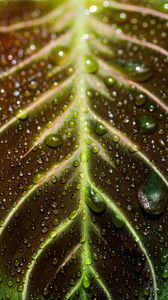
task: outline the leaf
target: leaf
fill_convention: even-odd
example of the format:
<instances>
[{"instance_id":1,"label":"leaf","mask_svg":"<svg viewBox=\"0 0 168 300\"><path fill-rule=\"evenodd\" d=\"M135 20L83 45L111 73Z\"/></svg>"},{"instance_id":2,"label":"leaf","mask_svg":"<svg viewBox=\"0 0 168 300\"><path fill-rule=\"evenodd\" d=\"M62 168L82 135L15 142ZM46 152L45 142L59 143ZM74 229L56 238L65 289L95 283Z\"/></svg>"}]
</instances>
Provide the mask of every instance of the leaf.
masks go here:
<instances>
[{"instance_id":1,"label":"leaf","mask_svg":"<svg viewBox=\"0 0 168 300\"><path fill-rule=\"evenodd\" d=\"M110 300L143 299L166 300L168 296L168 245L167 224L168 220L167 207L168 184L167 175L168 142L167 138L168 118L168 88L167 1L119 1L87 0L45 1L20 1L16 2L2 1L0 11L0 140L1 165L0 220L0 300L71 299L106 299Z\"/></svg>"}]
</instances>

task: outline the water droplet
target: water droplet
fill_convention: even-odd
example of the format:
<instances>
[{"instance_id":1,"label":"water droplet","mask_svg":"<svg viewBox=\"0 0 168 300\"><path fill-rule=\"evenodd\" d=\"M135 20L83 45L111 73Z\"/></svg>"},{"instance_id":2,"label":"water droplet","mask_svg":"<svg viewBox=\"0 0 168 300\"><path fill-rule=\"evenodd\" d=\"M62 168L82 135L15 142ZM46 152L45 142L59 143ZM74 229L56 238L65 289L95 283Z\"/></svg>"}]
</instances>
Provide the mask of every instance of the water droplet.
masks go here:
<instances>
[{"instance_id":1,"label":"water droplet","mask_svg":"<svg viewBox=\"0 0 168 300\"><path fill-rule=\"evenodd\" d=\"M112 87L115 86L116 82L116 79L112 78L114 77L109 76L105 77L104 81L105 79L105 83L108 87Z\"/></svg>"},{"instance_id":2,"label":"water droplet","mask_svg":"<svg viewBox=\"0 0 168 300\"><path fill-rule=\"evenodd\" d=\"M107 133L107 131L105 127L100 123L97 123L94 130L95 130L95 132L98 136L102 136Z\"/></svg>"},{"instance_id":3,"label":"water droplet","mask_svg":"<svg viewBox=\"0 0 168 300\"><path fill-rule=\"evenodd\" d=\"M76 218L77 214L77 212L79 211L75 210L71 212L69 216L69 219L72 220Z\"/></svg>"},{"instance_id":4,"label":"water droplet","mask_svg":"<svg viewBox=\"0 0 168 300\"><path fill-rule=\"evenodd\" d=\"M138 191L138 197L139 203L143 210L149 214L155 215L159 215L160 214L165 210L167 201L167 194L168 190L167 187L163 181L158 175L155 171L151 171L145 183L140 188Z\"/></svg>"},{"instance_id":5,"label":"water droplet","mask_svg":"<svg viewBox=\"0 0 168 300\"><path fill-rule=\"evenodd\" d=\"M8 282L8 286L11 287L12 287L13 284L12 281L9 280Z\"/></svg>"},{"instance_id":6,"label":"water droplet","mask_svg":"<svg viewBox=\"0 0 168 300\"><path fill-rule=\"evenodd\" d=\"M57 178L58 177L54 176L51 178L51 182L55 184L57 182Z\"/></svg>"},{"instance_id":7,"label":"water droplet","mask_svg":"<svg viewBox=\"0 0 168 300\"><path fill-rule=\"evenodd\" d=\"M58 135L54 134L51 134L47 136L44 141L45 145L52 148L56 148L62 145L63 141L62 137Z\"/></svg>"},{"instance_id":8,"label":"water droplet","mask_svg":"<svg viewBox=\"0 0 168 300\"><path fill-rule=\"evenodd\" d=\"M94 191L94 189L89 186L90 187L87 187L86 199L85 200L88 206L93 212L98 213L102 213L106 208L106 204L104 200L101 196L101 195Z\"/></svg>"},{"instance_id":9,"label":"water droplet","mask_svg":"<svg viewBox=\"0 0 168 300\"><path fill-rule=\"evenodd\" d=\"M121 218L121 217L115 214L113 214L112 217L113 224L118 228L123 228L125 224L124 223L124 222Z\"/></svg>"},{"instance_id":10,"label":"water droplet","mask_svg":"<svg viewBox=\"0 0 168 300\"><path fill-rule=\"evenodd\" d=\"M147 64L142 62L130 61L125 61L121 60L123 61L119 61L117 65L121 70L133 79L138 82L145 82L152 78L154 74L154 72L152 68Z\"/></svg>"},{"instance_id":11,"label":"water droplet","mask_svg":"<svg viewBox=\"0 0 168 300\"><path fill-rule=\"evenodd\" d=\"M143 291L143 295L146 297L149 297L150 295L150 291L149 287L145 287Z\"/></svg>"},{"instance_id":12,"label":"water droplet","mask_svg":"<svg viewBox=\"0 0 168 300\"><path fill-rule=\"evenodd\" d=\"M90 266L92 264L92 260L91 257L87 256L89 257L86 257L84 262L86 266Z\"/></svg>"},{"instance_id":13,"label":"water droplet","mask_svg":"<svg viewBox=\"0 0 168 300\"><path fill-rule=\"evenodd\" d=\"M157 128L157 123L155 119L151 116L147 115L144 115L140 117L137 120L137 124L138 128L142 134L151 134L155 132Z\"/></svg>"},{"instance_id":14,"label":"water droplet","mask_svg":"<svg viewBox=\"0 0 168 300\"><path fill-rule=\"evenodd\" d=\"M144 104L145 106L145 104L147 100L147 98L145 94L141 93L142 94L137 95L135 99L135 105L138 107L142 107Z\"/></svg>"},{"instance_id":15,"label":"water droplet","mask_svg":"<svg viewBox=\"0 0 168 300\"><path fill-rule=\"evenodd\" d=\"M45 177L46 175L42 173L38 173L34 176L33 181L33 183L36 184L40 183Z\"/></svg>"},{"instance_id":16,"label":"water droplet","mask_svg":"<svg viewBox=\"0 0 168 300\"><path fill-rule=\"evenodd\" d=\"M166 264L168 261L168 254L165 254L160 257L160 261L162 264Z\"/></svg>"},{"instance_id":17,"label":"water droplet","mask_svg":"<svg viewBox=\"0 0 168 300\"><path fill-rule=\"evenodd\" d=\"M26 120L28 116L28 114L26 110L24 110L22 111L21 109L17 115L17 118L20 120Z\"/></svg>"},{"instance_id":18,"label":"water droplet","mask_svg":"<svg viewBox=\"0 0 168 300\"><path fill-rule=\"evenodd\" d=\"M57 47L56 47L52 50L51 55L52 56L50 56L53 62L59 65L63 64L67 58L68 51L67 47L63 46L59 46Z\"/></svg>"},{"instance_id":19,"label":"water droplet","mask_svg":"<svg viewBox=\"0 0 168 300\"><path fill-rule=\"evenodd\" d=\"M96 73L98 70L98 65L96 61L93 57L89 55L85 55L84 57L83 64L83 68L84 72L89 73Z\"/></svg>"},{"instance_id":20,"label":"water droplet","mask_svg":"<svg viewBox=\"0 0 168 300\"><path fill-rule=\"evenodd\" d=\"M99 152L99 148L97 146L93 146L91 149L91 151L93 154L97 154Z\"/></svg>"},{"instance_id":21,"label":"water droplet","mask_svg":"<svg viewBox=\"0 0 168 300\"><path fill-rule=\"evenodd\" d=\"M168 279L168 268L167 268L163 270L162 275L163 280L164 279Z\"/></svg>"},{"instance_id":22,"label":"water droplet","mask_svg":"<svg viewBox=\"0 0 168 300\"><path fill-rule=\"evenodd\" d=\"M23 285L19 285L17 289L19 293L20 292L23 292Z\"/></svg>"},{"instance_id":23,"label":"water droplet","mask_svg":"<svg viewBox=\"0 0 168 300\"><path fill-rule=\"evenodd\" d=\"M82 284L84 288L85 289L89 289L89 288L91 285L91 281L88 275L85 274L83 277Z\"/></svg>"}]
</instances>

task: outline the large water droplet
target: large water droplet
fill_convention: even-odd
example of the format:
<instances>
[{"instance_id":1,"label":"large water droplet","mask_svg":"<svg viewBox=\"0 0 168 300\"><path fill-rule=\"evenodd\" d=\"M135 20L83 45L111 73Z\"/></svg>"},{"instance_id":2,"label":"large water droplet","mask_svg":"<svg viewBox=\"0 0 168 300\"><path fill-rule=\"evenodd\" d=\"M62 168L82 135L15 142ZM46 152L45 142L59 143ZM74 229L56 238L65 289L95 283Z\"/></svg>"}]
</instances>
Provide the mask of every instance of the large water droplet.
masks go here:
<instances>
[{"instance_id":1,"label":"large water droplet","mask_svg":"<svg viewBox=\"0 0 168 300\"><path fill-rule=\"evenodd\" d=\"M88 188L87 186L86 198L85 200L88 206L93 212L98 213L102 213L106 208L106 204L104 200L101 196L101 195L96 192L95 191L94 189L89 186Z\"/></svg>"},{"instance_id":2,"label":"large water droplet","mask_svg":"<svg viewBox=\"0 0 168 300\"><path fill-rule=\"evenodd\" d=\"M98 70L98 65L96 61L93 57L89 55L85 55L83 61L83 68L84 72L89 73L96 73Z\"/></svg>"},{"instance_id":3,"label":"large water droplet","mask_svg":"<svg viewBox=\"0 0 168 300\"><path fill-rule=\"evenodd\" d=\"M105 127L100 123L97 123L94 130L95 130L95 132L98 136L102 136L107 133L107 131Z\"/></svg>"},{"instance_id":4,"label":"large water droplet","mask_svg":"<svg viewBox=\"0 0 168 300\"><path fill-rule=\"evenodd\" d=\"M45 145L47 145L47 146L52 148L56 148L62 145L63 141L61 136L55 134L51 134L47 136L44 141Z\"/></svg>"},{"instance_id":5,"label":"large water droplet","mask_svg":"<svg viewBox=\"0 0 168 300\"><path fill-rule=\"evenodd\" d=\"M91 285L91 280L90 276L89 276L85 274L84 274L82 282L82 284L84 288L85 289L89 289Z\"/></svg>"},{"instance_id":6,"label":"large water droplet","mask_svg":"<svg viewBox=\"0 0 168 300\"><path fill-rule=\"evenodd\" d=\"M114 225L118 228L123 228L125 224L124 223L123 219L118 215L116 214L112 214L112 220Z\"/></svg>"},{"instance_id":7,"label":"large water droplet","mask_svg":"<svg viewBox=\"0 0 168 300\"><path fill-rule=\"evenodd\" d=\"M126 62L128 61L121 60L123 61L119 61L117 65L121 70L133 79L138 82L145 82L152 78L154 74L154 72L152 68L147 64L142 62L130 61Z\"/></svg>"},{"instance_id":8,"label":"large water droplet","mask_svg":"<svg viewBox=\"0 0 168 300\"><path fill-rule=\"evenodd\" d=\"M145 183L140 188L138 191L138 197L139 203L143 210L147 213L153 215L158 215L162 213L165 209L166 208L167 200L168 189L166 185L163 181L158 175L155 171L151 171Z\"/></svg>"},{"instance_id":9,"label":"large water droplet","mask_svg":"<svg viewBox=\"0 0 168 300\"><path fill-rule=\"evenodd\" d=\"M137 122L137 124L138 128L142 134L151 134L155 132L157 128L157 123L155 119L151 116L147 115L145 115L138 117Z\"/></svg>"},{"instance_id":10,"label":"large water droplet","mask_svg":"<svg viewBox=\"0 0 168 300\"><path fill-rule=\"evenodd\" d=\"M55 47L52 51L50 56L53 62L57 64L58 65L60 65L64 63L67 58L68 54L68 50L67 47L63 46L57 46L59 47Z\"/></svg>"}]
</instances>

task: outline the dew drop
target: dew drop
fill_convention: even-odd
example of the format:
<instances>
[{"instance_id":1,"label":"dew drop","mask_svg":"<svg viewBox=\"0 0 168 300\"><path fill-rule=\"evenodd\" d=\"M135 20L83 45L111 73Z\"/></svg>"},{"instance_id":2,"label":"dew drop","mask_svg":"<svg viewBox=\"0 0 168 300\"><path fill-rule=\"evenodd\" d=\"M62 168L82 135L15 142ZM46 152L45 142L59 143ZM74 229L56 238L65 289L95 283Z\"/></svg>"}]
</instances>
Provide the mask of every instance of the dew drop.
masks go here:
<instances>
[{"instance_id":1,"label":"dew drop","mask_svg":"<svg viewBox=\"0 0 168 300\"><path fill-rule=\"evenodd\" d=\"M165 254L160 257L160 261L163 265L167 263L168 261L168 254Z\"/></svg>"},{"instance_id":2,"label":"dew drop","mask_svg":"<svg viewBox=\"0 0 168 300\"><path fill-rule=\"evenodd\" d=\"M116 78L115 80L114 78L110 76L106 76L104 80L105 80L105 84L109 87L111 87L115 86L116 82Z\"/></svg>"},{"instance_id":3,"label":"dew drop","mask_svg":"<svg viewBox=\"0 0 168 300\"><path fill-rule=\"evenodd\" d=\"M20 292L23 292L23 285L19 285L17 289L19 293Z\"/></svg>"},{"instance_id":4,"label":"dew drop","mask_svg":"<svg viewBox=\"0 0 168 300\"><path fill-rule=\"evenodd\" d=\"M143 116L138 117L137 122L137 126L141 133L144 134L151 134L155 132L157 128L157 123L155 119L151 116L147 115L143 115Z\"/></svg>"},{"instance_id":5,"label":"dew drop","mask_svg":"<svg viewBox=\"0 0 168 300\"><path fill-rule=\"evenodd\" d=\"M28 114L26 110L22 110L24 111L20 110L17 116L18 119L21 120L26 120L28 116Z\"/></svg>"},{"instance_id":6,"label":"dew drop","mask_svg":"<svg viewBox=\"0 0 168 300\"><path fill-rule=\"evenodd\" d=\"M164 279L168 279L168 268L165 268L162 273L162 278Z\"/></svg>"},{"instance_id":7,"label":"dew drop","mask_svg":"<svg viewBox=\"0 0 168 300\"><path fill-rule=\"evenodd\" d=\"M167 194L168 190L167 187L163 181L158 175L155 171L151 171L145 183L139 188L138 193L138 200L140 205L145 212L152 215L158 215L162 213L165 210L167 202Z\"/></svg>"},{"instance_id":8,"label":"dew drop","mask_svg":"<svg viewBox=\"0 0 168 300\"><path fill-rule=\"evenodd\" d=\"M9 279L8 284L8 286L11 287L13 286L12 280L11 282Z\"/></svg>"},{"instance_id":9,"label":"dew drop","mask_svg":"<svg viewBox=\"0 0 168 300\"><path fill-rule=\"evenodd\" d=\"M83 61L83 68L84 72L89 73L96 73L98 70L98 65L96 61L93 57L89 55L85 55Z\"/></svg>"},{"instance_id":10,"label":"dew drop","mask_svg":"<svg viewBox=\"0 0 168 300\"><path fill-rule=\"evenodd\" d=\"M94 146L91 148L91 152L94 154L98 154L99 150L100 149L96 146Z\"/></svg>"},{"instance_id":11,"label":"dew drop","mask_svg":"<svg viewBox=\"0 0 168 300\"><path fill-rule=\"evenodd\" d=\"M51 53L51 57L52 61L58 65L60 65L64 63L67 58L68 52L68 51L67 47L63 46L57 46L59 47L55 47L52 51Z\"/></svg>"},{"instance_id":12,"label":"dew drop","mask_svg":"<svg viewBox=\"0 0 168 300\"><path fill-rule=\"evenodd\" d=\"M56 148L62 145L63 143L63 138L62 140L61 136L55 134L51 134L47 136L44 141L45 145L51 148Z\"/></svg>"},{"instance_id":13,"label":"dew drop","mask_svg":"<svg viewBox=\"0 0 168 300\"><path fill-rule=\"evenodd\" d=\"M145 82L152 78L154 74L154 72L152 68L147 64L142 62L131 61L127 62L122 60L123 61L119 61L117 65L121 70L133 79L138 82Z\"/></svg>"},{"instance_id":14,"label":"dew drop","mask_svg":"<svg viewBox=\"0 0 168 300\"><path fill-rule=\"evenodd\" d=\"M135 99L135 104L137 107L141 107L144 106L147 100L147 98L145 94L141 93L142 94L137 95Z\"/></svg>"},{"instance_id":15,"label":"dew drop","mask_svg":"<svg viewBox=\"0 0 168 300\"><path fill-rule=\"evenodd\" d=\"M89 257L86 257L84 262L86 266L90 266L92 264L92 260L91 257L87 256Z\"/></svg>"},{"instance_id":16,"label":"dew drop","mask_svg":"<svg viewBox=\"0 0 168 300\"><path fill-rule=\"evenodd\" d=\"M117 227L115 228L123 228L124 226L124 222L121 218L121 217L115 214L113 214L112 217L113 224Z\"/></svg>"},{"instance_id":17,"label":"dew drop","mask_svg":"<svg viewBox=\"0 0 168 300\"><path fill-rule=\"evenodd\" d=\"M33 181L33 182L35 185L38 184L44 179L46 175L42 173L38 173L34 176Z\"/></svg>"},{"instance_id":18,"label":"dew drop","mask_svg":"<svg viewBox=\"0 0 168 300\"><path fill-rule=\"evenodd\" d=\"M89 277L88 275L87 277L86 273L83 277L82 284L84 288L85 289L89 289L89 288L91 285L91 281Z\"/></svg>"},{"instance_id":19,"label":"dew drop","mask_svg":"<svg viewBox=\"0 0 168 300\"><path fill-rule=\"evenodd\" d=\"M102 136L107 133L107 131L105 127L100 123L97 123L94 130L95 130L95 132L98 136Z\"/></svg>"},{"instance_id":20,"label":"dew drop","mask_svg":"<svg viewBox=\"0 0 168 300\"><path fill-rule=\"evenodd\" d=\"M106 204L104 200L101 196L101 195L94 191L94 189L89 186L90 187L87 187L86 199L85 200L88 206L92 211L96 213L100 213L104 212L104 211L106 208Z\"/></svg>"}]
</instances>

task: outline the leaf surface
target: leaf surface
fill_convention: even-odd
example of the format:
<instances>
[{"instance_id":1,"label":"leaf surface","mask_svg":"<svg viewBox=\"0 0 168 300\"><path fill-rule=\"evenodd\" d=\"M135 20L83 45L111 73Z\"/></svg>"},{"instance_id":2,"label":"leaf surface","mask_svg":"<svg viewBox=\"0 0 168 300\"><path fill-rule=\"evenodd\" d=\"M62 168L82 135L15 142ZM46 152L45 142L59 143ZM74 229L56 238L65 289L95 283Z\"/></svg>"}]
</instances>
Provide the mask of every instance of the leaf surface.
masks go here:
<instances>
[{"instance_id":1,"label":"leaf surface","mask_svg":"<svg viewBox=\"0 0 168 300\"><path fill-rule=\"evenodd\" d=\"M124 1L80 0L48 1L3 1L0 8L0 149L1 156L0 227L0 300L84 299L111 300L141 299L164 300L168 299L168 263L167 212L168 184L167 175L168 141L167 137L168 119L168 46L167 42L168 26L167 1Z\"/></svg>"}]
</instances>

